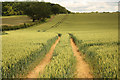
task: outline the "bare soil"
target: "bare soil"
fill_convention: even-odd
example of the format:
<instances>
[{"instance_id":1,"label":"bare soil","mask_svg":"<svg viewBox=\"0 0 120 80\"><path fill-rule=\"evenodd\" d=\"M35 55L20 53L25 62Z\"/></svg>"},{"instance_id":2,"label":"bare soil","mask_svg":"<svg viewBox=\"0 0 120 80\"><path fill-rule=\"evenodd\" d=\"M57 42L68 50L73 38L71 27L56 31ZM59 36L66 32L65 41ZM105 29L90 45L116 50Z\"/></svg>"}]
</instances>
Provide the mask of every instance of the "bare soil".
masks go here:
<instances>
[{"instance_id":1,"label":"bare soil","mask_svg":"<svg viewBox=\"0 0 120 80\"><path fill-rule=\"evenodd\" d=\"M44 70L45 66L49 64L51 57L52 59L52 54L55 48L55 47L59 41L60 39L60 37L58 37L58 39L56 41L52 46L50 50L43 59L44 60L40 61L40 64L35 67L34 70L32 70L29 74L28 72L27 78L38 78L39 77L39 73L42 74Z\"/></svg>"},{"instance_id":2,"label":"bare soil","mask_svg":"<svg viewBox=\"0 0 120 80\"><path fill-rule=\"evenodd\" d=\"M52 16L50 20L49 19L50 23L54 18L56 16Z\"/></svg>"},{"instance_id":3,"label":"bare soil","mask_svg":"<svg viewBox=\"0 0 120 80\"><path fill-rule=\"evenodd\" d=\"M76 66L75 78L92 78L94 77L90 74L90 70L89 66L84 60L83 56L81 56L81 53L79 51L72 38L70 40L72 48L74 55L75 56L77 61Z\"/></svg>"}]
</instances>

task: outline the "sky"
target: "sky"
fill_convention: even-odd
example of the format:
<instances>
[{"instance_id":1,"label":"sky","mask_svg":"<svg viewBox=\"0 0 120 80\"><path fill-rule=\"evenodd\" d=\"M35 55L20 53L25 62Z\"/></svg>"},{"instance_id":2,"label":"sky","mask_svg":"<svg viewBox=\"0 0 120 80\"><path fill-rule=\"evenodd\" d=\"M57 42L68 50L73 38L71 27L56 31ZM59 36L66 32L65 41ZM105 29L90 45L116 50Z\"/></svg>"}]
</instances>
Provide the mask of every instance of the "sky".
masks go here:
<instances>
[{"instance_id":1,"label":"sky","mask_svg":"<svg viewBox=\"0 0 120 80\"><path fill-rule=\"evenodd\" d=\"M107 11L111 12L118 11L118 3L120 0L43 0L46 2L50 2L59 4L65 7L69 10L73 12L89 12L93 11L96 12L94 11L105 12L109 12Z\"/></svg>"},{"instance_id":2,"label":"sky","mask_svg":"<svg viewBox=\"0 0 120 80\"><path fill-rule=\"evenodd\" d=\"M63 6L67 9L73 12L96 12L94 11L102 12L113 12L118 11L118 3L120 0L43 0L46 2L56 3L61 5L62 6ZM1 0L4 1L15 1L13 0ZM20 1L22 0L18 0L16 1ZM40 1L42 0L38 0Z\"/></svg>"}]
</instances>

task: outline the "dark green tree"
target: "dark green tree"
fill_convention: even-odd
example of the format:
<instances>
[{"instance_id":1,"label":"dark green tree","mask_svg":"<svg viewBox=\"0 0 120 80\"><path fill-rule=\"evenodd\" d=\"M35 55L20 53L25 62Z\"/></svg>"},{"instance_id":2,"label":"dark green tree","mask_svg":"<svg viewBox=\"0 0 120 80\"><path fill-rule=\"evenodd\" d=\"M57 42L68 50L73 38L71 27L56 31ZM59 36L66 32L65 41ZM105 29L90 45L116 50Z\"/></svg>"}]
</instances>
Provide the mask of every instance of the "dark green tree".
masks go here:
<instances>
[{"instance_id":1,"label":"dark green tree","mask_svg":"<svg viewBox=\"0 0 120 80\"><path fill-rule=\"evenodd\" d=\"M42 20L49 16L50 16L51 12L50 8L48 6L45 2L25 2L27 3L23 3L22 6L23 9L22 9L26 15L27 15L33 19L33 23L35 20Z\"/></svg>"},{"instance_id":2,"label":"dark green tree","mask_svg":"<svg viewBox=\"0 0 120 80\"><path fill-rule=\"evenodd\" d=\"M22 15L23 14L23 10L22 12L19 8L18 9L20 2L3 2L2 5L2 15L4 16L17 15Z\"/></svg>"},{"instance_id":3,"label":"dark green tree","mask_svg":"<svg viewBox=\"0 0 120 80\"><path fill-rule=\"evenodd\" d=\"M38 8L37 12L37 16L38 20L43 20L49 16L51 15L51 11L50 6L45 3L46 2L40 2L42 3L37 3Z\"/></svg>"},{"instance_id":4,"label":"dark green tree","mask_svg":"<svg viewBox=\"0 0 120 80\"><path fill-rule=\"evenodd\" d=\"M55 14L55 15L60 13L60 6L58 5L53 5L52 8L52 13Z\"/></svg>"},{"instance_id":5,"label":"dark green tree","mask_svg":"<svg viewBox=\"0 0 120 80\"><path fill-rule=\"evenodd\" d=\"M70 11L69 11L64 7L63 7L58 4L49 3L43 2L3 2L2 5L2 14L3 16L18 15L27 15L33 19L33 23L35 20L44 20L46 18L50 17L50 15L55 14L55 15L58 14L63 14L70 13Z\"/></svg>"}]
</instances>

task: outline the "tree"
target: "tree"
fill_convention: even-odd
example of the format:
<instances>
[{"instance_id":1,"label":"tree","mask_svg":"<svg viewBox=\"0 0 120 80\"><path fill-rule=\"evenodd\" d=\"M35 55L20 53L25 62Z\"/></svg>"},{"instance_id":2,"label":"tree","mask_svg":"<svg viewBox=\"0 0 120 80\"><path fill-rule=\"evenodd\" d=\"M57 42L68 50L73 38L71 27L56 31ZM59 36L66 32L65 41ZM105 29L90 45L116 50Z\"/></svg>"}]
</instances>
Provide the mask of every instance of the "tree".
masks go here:
<instances>
[{"instance_id":1,"label":"tree","mask_svg":"<svg viewBox=\"0 0 120 80\"><path fill-rule=\"evenodd\" d=\"M69 11L64 7L63 7L58 4L49 3L41 2L3 2L2 5L2 14L3 16L7 16L10 15L8 16L13 15L24 15L22 14L27 15L32 19L33 19L33 23L35 20L44 20L46 18L50 17L51 14L56 14L54 15L59 14L70 13L70 11Z\"/></svg>"},{"instance_id":2,"label":"tree","mask_svg":"<svg viewBox=\"0 0 120 80\"><path fill-rule=\"evenodd\" d=\"M54 13L55 15L60 13L60 7L58 5L53 5L52 8L53 15Z\"/></svg>"},{"instance_id":3,"label":"tree","mask_svg":"<svg viewBox=\"0 0 120 80\"><path fill-rule=\"evenodd\" d=\"M50 6L43 2L39 2L41 3L37 4L38 7L37 14L38 19L42 20L41 19L43 20L47 17L51 15L51 13Z\"/></svg>"},{"instance_id":4,"label":"tree","mask_svg":"<svg viewBox=\"0 0 120 80\"><path fill-rule=\"evenodd\" d=\"M31 2L33 3L29 2L26 2L21 4L21 8L24 12L24 13L33 19L33 23L35 20L36 14L35 16L36 12L35 14L36 7L35 9L36 6L34 4L36 3Z\"/></svg>"},{"instance_id":5,"label":"tree","mask_svg":"<svg viewBox=\"0 0 120 80\"><path fill-rule=\"evenodd\" d=\"M51 11L47 4L44 2L25 2L27 3L23 3L22 7L24 8L22 9L25 13L27 15L33 19L33 23L35 20L42 20L49 16L51 13Z\"/></svg>"},{"instance_id":6,"label":"tree","mask_svg":"<svg viewBox=\"0 0 120 80\"><path fill-rule=\"evenodd\" d=\"M99 13L97 10L96 13Z\"/></svg>"},{"instance_id":7,"label":"tree","mask_svg":"<svg viewBox=\"0 0 120 80\"><path fill-rule=\"evenodd\" d=\"M51 4L52 8L52 10L51 8L52 13L56 15L57 14L64 14L65 13L66 15L67 11L66 8L63 7L58 4Z\"/></svg>"},{"instance_id":8,"label":"tree","mask_svg":"<svg viewBox=\"0 0 120 80\"><path fill-rule=\"evenodd\" d=\"M67 13L70 14L71 14L71 11L67 10Z\"/></svg>"},{"instance_id":9,"label":"tree","mask_svg":"<svg viewBox=\"0 0 120 80\"><path fill-rule=\"evenodd\" d=\"M22 15L23 14L23 10L22 12L19 8L18 9L20 2L3 2L2 5L2 15L4 16L17 15Z\"/></svg>"}]
</instances>

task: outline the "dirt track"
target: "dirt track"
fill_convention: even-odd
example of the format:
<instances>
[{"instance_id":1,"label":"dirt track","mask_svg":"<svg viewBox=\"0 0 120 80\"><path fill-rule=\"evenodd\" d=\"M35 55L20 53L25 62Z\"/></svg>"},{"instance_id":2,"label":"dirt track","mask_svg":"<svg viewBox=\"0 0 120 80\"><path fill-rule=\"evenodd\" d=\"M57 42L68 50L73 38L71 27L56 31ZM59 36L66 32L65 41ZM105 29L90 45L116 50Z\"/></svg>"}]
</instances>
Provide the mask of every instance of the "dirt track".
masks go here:
<instances>
[{"instance_id":1,"label":"dirt track","mask_svg":"<svg viewBox=\"0 0 120 80\"><path fill-rule=\"evenodd\" d=\"M31 71L27 76L27 78L38 78L39 74L40 73L38 72L43 73L43 71L46 65L49 64L51 57L52 59L52 54L55 48L55 47L59 41L60 39L60 37L58 37L58 40L56 40L55 44L53 44L50 50L43 59L38 66L35 67L34 70Z\"/></svg>"},{"instance_id":2,"label":"dirt track","mask_svg":"<svg viewBox=\"0 0 120 80\"><path fill-rule=\"evenodd\" d=\"M93 77L90 73L90 69L88 64L84 61L82 56L80 54L82 53L79 52L77 47L74 42L72 38L70 40L73 51L74 55L75 56L77 61L76 66L75 78L93 78Z\"/></svg>"}]
</instances>

